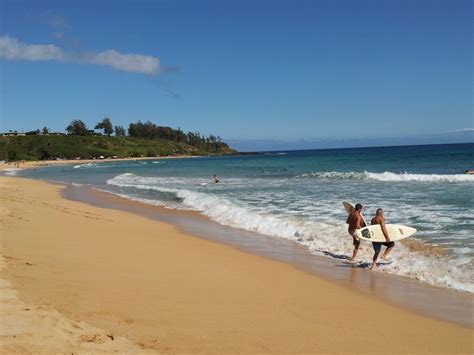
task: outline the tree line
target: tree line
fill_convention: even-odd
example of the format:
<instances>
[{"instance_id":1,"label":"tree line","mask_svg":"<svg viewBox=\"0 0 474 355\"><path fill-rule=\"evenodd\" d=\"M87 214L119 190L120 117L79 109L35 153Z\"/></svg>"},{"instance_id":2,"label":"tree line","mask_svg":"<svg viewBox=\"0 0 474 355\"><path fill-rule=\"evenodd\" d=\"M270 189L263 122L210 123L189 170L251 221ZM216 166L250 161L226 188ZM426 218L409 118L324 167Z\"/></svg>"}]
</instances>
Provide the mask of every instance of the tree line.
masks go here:
<instances>
[{"instance_id":1,"label":"tree line","mask_svg":"<svg viewBox=\"0 0 474 355\"><path fill-rule=\"evenodd\" d=\"M212 135L206 136L202 135L198 132L193 133L189 132L185 133L180 128L176 129L164 126L158 126L150 121L144 122L139 121L128 125L128 137L151 139L164 139L172 141L185 143L198 148L217 152L222 148L226 148L227 144L222 141L221 137ZM123 126L113 126L110 118L105 117L104 119L96 124L94 128L96 130L101 130L104 135L110 136L114 134L117 136L126 136L127 132ZM89 129L82 120L73 120L66 128L67 135L86 136L84 135L96 134L94 130Z\"/></svg>"}]
</instances>

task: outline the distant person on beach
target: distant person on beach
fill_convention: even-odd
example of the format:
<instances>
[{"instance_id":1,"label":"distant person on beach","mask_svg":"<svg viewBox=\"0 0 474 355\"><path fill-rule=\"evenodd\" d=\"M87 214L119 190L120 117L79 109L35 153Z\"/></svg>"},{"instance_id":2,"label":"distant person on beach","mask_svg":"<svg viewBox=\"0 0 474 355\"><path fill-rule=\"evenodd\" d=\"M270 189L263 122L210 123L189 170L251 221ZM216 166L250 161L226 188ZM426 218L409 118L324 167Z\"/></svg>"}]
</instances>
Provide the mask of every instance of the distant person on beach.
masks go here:
<instances>
[{"instance_id":1,"label":"distant person on beach","mask_svg":"<svg viewBox=\"0 0 474 355\"><path fill-rule=\"evenodd\" d=\"M360 244L360 240L355 237L355 231L363 227L363 220L361 215L361 211L363 207L359 202L355 206L355 210L349 214L348 219L347 217L346 223L349 224L348 231L348 233L352 236L354 248L353 253L351 260L352 261L354 261L358 251Z\"/></svg>"},{"instance_id":2,"label":"distant person on beach","mask_svg":"<svg viewBox=\"0 0 474 355\"><path fill-rule=\"evenodd\" d=\"M372 218L371 223L373 225L380 225L385 238L387 242L373 242L374 254L373 258L373 262L370 268L371 271L376 264L377 259L381 250L382 245L386 247L386 249L381 257L384 260L388 261L390 260L387 256L396 244L390 240L387 230L385 226L385 222L384 213L382 208L378 208L376 211L376 214L374 218Z\"/></svg>"},{"instance_id":3,"label":"distant person on beach","mask_svg":"<svg viewBox=\"0 0 474 355\"><path fill-rule=\"evenodd\" d=\"M218 176L214 175L213 176L214 183L219 183L220 180Z\"/></svg>"}]
</instances>

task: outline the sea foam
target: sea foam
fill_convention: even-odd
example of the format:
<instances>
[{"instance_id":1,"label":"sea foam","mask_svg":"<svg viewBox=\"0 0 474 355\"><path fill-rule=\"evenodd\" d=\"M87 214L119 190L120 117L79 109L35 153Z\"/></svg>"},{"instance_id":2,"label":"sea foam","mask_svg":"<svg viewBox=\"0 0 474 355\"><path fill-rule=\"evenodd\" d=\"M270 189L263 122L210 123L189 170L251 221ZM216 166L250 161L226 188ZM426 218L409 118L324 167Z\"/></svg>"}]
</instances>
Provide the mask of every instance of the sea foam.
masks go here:
<instances>
[{"instance_id":1,"label":"sea foam","mask_svg":"<svg viewBox=\"0 0 474 355\"><path fill-rule=\"evenodd\" d=\"M19 171L24 170L20 168L8 168L3 170L5 173L5 175L14 176L16 176Z\"/></svg>"},{"instance_id":2,"label":"sea foam","mask_svg":"<svg viewBox=\"0 0 474 355\"><path fill-rule=\"evenodd\" d=\"M94 167L98 165L97 164L89 163L86 163L84 164L75 165L73 168L75 169L82 168Z\"/></svg>"},{"instance_id":3,"label":"sea foam","mask_svg":"<svg viewBox=\"0 0 474 355\"><path fill-rule=\"evenodd\" d=\"M228 196L215 195L200 191L193 191L183 188L164 187L158 184L164 180L159 178L147 177L141 177L127 172L106 181L108 185L132 189L139 191L153 191L175 195L180 201L180 207L184 209L190 209L198 211L221 224L250 231L269 236L289 239L306 246L313 254L346 256L351 250L351 238L347 235L346 226L339 223L332 223L328 221L316 221L303 218L297 214L286 214L276 215L239 200L230 200ZM474 292L474 288L471 271L472 263L472 258L456 259L446 255L430 255L410 250L402 243L398 243L393 252L393 257L397 262L379 269L381 271L415 278L433 285L461 290L470 292ZM122 196L150 204L163 205L175 208L177 204L172 204L147 198L132 197L129 193L121 193ZM359 254L360 259L370 261L373 253L370 242L365 244Z\"/></svg>"},{"instance_id":4,"label":"sea foam","mask_svg":"<svg viewBox=\"0 0 474 355\"><path fill-rule=\"evenodd\" d=\"M414 174L405 172L401 173L386 172L380 173L366 172L339 172L334 171L330 172L318 172L304 173L296 176L295 178L301 178L337 179L370 180L393 182L406 182L410 181L425 182L474 182L474 175L464 174Z\"/></svg>"}]
</instances>

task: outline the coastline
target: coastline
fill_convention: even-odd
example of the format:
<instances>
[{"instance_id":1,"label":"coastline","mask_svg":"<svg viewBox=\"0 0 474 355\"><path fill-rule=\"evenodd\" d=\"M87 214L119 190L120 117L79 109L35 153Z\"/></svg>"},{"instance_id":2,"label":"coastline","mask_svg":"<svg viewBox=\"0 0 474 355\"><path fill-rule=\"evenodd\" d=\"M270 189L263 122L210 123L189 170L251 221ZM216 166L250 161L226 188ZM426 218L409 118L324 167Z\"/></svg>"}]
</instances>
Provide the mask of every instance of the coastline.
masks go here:
<instances>
[{"instance_id":1,"label":"coastline","mask_svg":"<svg viewBox=\"0 0 474 355\"><path fill-rule=\"evenodd\" d=\"M306 247L289 240L264 235L223 225L196 211L170 209L135 201L107 192L88 187L65 184L65 188L61 191L61 196L69 200L85 203L96 207L123 211L175 226L181 232L195 237L230 246L244 252L285 263L304 271L351 289L424 316L450 322L474 329L472 306L472 293L434 286L411 277L377 272L368 272L367 268L369 264L355 265L342 261L338 255L321 256L311 253ZM410 241L410 248L420 250L420 244ZM425 252L432 252L432 246ZM438 254L444 252L437 249Z\"/></svg>"},{"instance_id":2,"label":"coastline","mask_svg":"<svg viewBox=\"0 0 474 355\"><path fill-rule=\"evenodd\" d=\"M82 159L78 160L74 159L58 160L21 161L3 162L0 163L0 171L11 169L16 169L18 164L18 169L33 169L37 167L44 167L52 165L63 165L97 163L101 163L127 161L152 160L172 159L189 158L197 158L203 156L195 155L179 155L173 156L144 157L115 158L93 159Z\"/></svg>"},{"instance_id":3,"label":"coastline","mask_svg":"<svg viewBox=\"0 0 474 355\"><path fill-rule=\"evenodd\" d=\"M234 248L188 235L171 225L126 212L100 208L61 198L63 187L38 181L1 176L2 204L2 253L6 258L7 267L1 272L2 278L11 282L23 302L48 308L75 322L81 322L128 339L138 347L163 352L204 352L208 353L243 352L378 352L381 348L385 352L472 352L472 329L420 316L295 268L291 265L242 252ZM3 344L6 340L13 350L32 352L20 337L16 340L10 335L1 337ZM17 310L10 317L21 317Z\"/></svg>"}]
</instances>

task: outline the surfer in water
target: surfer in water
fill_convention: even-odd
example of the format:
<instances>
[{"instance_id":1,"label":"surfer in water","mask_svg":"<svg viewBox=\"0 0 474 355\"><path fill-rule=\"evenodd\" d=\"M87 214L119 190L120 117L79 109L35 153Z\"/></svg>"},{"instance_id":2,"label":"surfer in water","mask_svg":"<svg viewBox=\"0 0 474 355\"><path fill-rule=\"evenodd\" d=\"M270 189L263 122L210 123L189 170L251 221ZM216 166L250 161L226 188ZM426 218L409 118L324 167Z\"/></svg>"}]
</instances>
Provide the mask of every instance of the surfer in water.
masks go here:
<instances>
[{"instance_id":1,"label":"surfer in water","mask_svg":"<svg viewBox=\"0 0 474 355\"><path fill-rule=\"evenodd\" d=\"M364 225L363 219L361 215L362 208L363 206L358 202L355 206L355 210L349 214L348 219L347 217L346 223L349 224L348 233L352 236L354 248L352 258L350 259L352 263L356 256L360 245L360 241L355 235L356 230L362 228Z\"/></svg>"},{"instance_id":2,"label":"surfer in water","mask_svg":"<svg viewBox=\"0 0 474 355\"><path fill-rule=\"evenodd\" d=\"M385 226L385 222L384 213L382 208L378 208L376 211L376 214L374 218L372 218L371 223L373 225L380 225L385 238L387 242L372 242L374 251L373 262L370 268L371 271L375 267L377 259L381 250L382 245L387 247L381 257L383 260L389 261L390 260L387 256L396 244L390 240L387 230Z\"/></svg>"},{"instance_id":3,"label":"surfer in water","mask_svg":"<svg viewBox=\"0 0 474 355\"><path fill-rule=\"evenodd\" d=\"M220 180L218 176L214 174L213 177L214 183L219 183Z\"/></svg>"}]
</instances>

